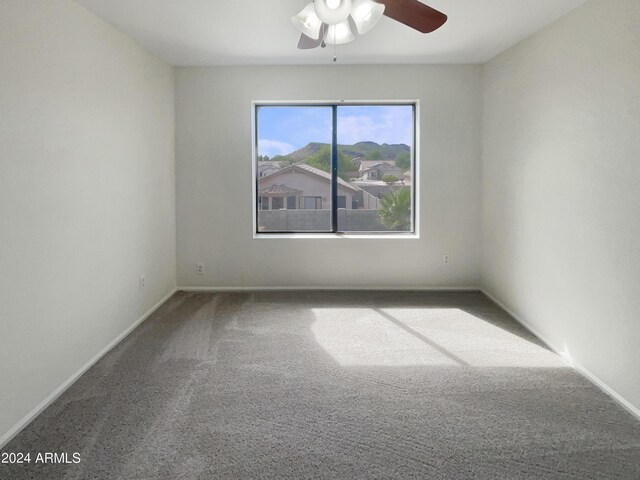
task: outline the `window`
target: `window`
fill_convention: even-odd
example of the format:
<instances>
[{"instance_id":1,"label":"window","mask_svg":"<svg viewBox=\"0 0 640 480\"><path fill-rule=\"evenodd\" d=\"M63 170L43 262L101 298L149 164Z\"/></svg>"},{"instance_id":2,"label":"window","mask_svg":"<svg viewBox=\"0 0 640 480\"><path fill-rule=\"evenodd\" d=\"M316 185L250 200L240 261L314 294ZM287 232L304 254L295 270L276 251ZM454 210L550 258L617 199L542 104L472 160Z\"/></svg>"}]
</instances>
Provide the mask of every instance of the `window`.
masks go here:
<instances>
[{"instance_id":1,"label":"window","mask_svg":"<svg viewBox=\"0 0 640 480\"><path fill-rule=\"evenodd\" d=\"M284 199L280 197L275 197L271 199L272 203L272 210L279 210L284 208Z\"/></svg>"},{"instance_id":2,"label":"window","mask_svg":"<svg viewBox=\"0 0 640 480\"><path fill-rule=\"evenodd\" d=\"M415 169L416 103L393 103L365 104L341 102L317 104L255 104L255 181L256 200L255 231L260 234L280 233L413 233L415 222Z\"/></svg>"},{"instance_id":3,"label":"window","mask_svg":"<svg viewBox=\"0 0 640 480\"><path fill-rule=\"evenodd\" d=\"M316 197L304 196L306 197L302 197L303 201L303 209L320 210L322 209L322 197Z\"/></svg>"}]
</instances>

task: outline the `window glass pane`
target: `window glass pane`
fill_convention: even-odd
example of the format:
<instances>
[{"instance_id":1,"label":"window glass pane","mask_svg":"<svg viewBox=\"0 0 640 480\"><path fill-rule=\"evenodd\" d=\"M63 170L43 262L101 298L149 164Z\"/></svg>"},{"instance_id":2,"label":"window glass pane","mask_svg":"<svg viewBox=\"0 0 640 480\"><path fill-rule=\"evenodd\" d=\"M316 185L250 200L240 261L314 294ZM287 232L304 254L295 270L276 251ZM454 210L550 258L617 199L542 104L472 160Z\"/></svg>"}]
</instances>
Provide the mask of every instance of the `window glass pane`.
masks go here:
<instances>
[{"instance_id":1,"label":"window glass pane","mask_svg":"<svg viewBox=\"0 0 640 480\"><path fill-rule=\"evenodd\" d=\"M338 168L339 180L338 195L345 197L344 208L339 201L338 207L346 209L338 211L338 230L342 232L413 232L414 111L414 105L367 105L363 106L338 106L337 128L339 157Z\"/></svg>"},{"instance_id":2,"label":"window glass pane","mask_svg":"<svg viewBox=\"0 0 640 480\"><path fill-rule=\"evenodd\" d=\"M323 210L323 197L316 197L306 196L302 197L301 206L302 209L311 210Z\"/></svg>"},{"instance_id":3,"label":"window glass pane","mask_svg":"<svg viewBox=\"0 0 640 480\"><path fill-rule=\"evenodd\" d=\"M330 148L332 132L332 108L324 106L258 106L256 114L257 150L256 186L260 200L257 212L257 232L328 232L332 231L331 216L331 161ZM271 209L264 209L265 198L271 202Z\"/></svg>"},{"instance_id":4,"label":"window glass pane","mask_svg":"<svg viewBox=\"0 0 640 480\"><path fill-rule=\"evenodd\" d=\"M272 210L278 210L283 208L284 206L284 202L282 197L273 197L272 200Z\"/></svg>"},{"instance_id":5,"label":"window glass pane","mask_svg":"<svg viewBox=\"0 0 640 480\"><path fill-rule=\"evenodd\" d=\"M332 106L288 106L266 105L256 107L256 173L257 209L256 228L258 232L332 232L332 215L335 215L338 232L413 232L415 214L414 169L415 105L340 105L335 106L337 114L338 174L334 180L331 173ZM332 209L331 181L337 182L337 204Z\"/></svg>"}]
</instances>

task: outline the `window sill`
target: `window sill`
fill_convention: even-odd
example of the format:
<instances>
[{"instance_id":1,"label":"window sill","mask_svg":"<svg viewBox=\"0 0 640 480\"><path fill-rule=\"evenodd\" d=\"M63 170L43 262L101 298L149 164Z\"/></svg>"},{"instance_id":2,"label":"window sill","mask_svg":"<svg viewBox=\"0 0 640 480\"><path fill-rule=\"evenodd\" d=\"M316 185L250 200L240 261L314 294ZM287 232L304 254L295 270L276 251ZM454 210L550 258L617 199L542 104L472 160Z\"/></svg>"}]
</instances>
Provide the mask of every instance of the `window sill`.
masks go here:
<instances>
[{"instance_id":1,"label":"window sill","mask_svg":"<svg viewBox=\"0 0 640 480\"><path fill-rule=\"evenodd\" d=\"M330 239L342 239L381 240L416 240L420 238L417 233L365 233L361 234L357 233L346 233L342 234L330 233L260 233L254 233L252 238L261 240L282 239L319 239L323 240Z\"/></svg>"}]
</instances>

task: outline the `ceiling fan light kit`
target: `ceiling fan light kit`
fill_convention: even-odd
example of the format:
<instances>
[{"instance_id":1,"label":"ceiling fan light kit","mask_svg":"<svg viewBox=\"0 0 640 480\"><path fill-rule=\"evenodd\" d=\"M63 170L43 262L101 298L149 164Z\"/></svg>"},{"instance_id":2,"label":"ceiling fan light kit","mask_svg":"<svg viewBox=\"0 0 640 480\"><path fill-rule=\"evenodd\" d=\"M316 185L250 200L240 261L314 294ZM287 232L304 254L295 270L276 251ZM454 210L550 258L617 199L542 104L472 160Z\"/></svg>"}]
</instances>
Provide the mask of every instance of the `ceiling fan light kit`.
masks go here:
<instances>
[{"instance_id":1,"label":"ceiling fan light kit","mask_svg":"<svg viewBox=\"0 0 640 480\"><path fill-rule=\"evenodd\" d=\"M334 25L329 25L325 40L326 44L333 44L338 45L348 43L354 40L355 36L352 31L348 19L342 22Z\"/></svg>"},{"instance_id":2,"label":"ceiling fan light kit","mask_svg":"<svg viewBox=\"0 0 640 480\"><path fill-rule=\"evenodd\" d=\"M315 0L315 10L317 15L321 21L329 25L333 25L341 23L348 19L351 12L352 2L351 0Z\"/></svg>"},{"instance_id":3,"label":"ceiling fan light kit","mask_svg":"<svg viewBox=\"0 0 640 480\"><path fill-rule=\"evenodd\" d=\"M370 0L353 0L352 5L351 15L357 28L359 34L362 35L368 32L380 20L383 15L385 10L385 6Z\"/></svg>"},{"instance_id":4,"label":"ceiling fan light kit","mask_svg":"<svg viewBox=\"0 0 640 480\"><path fill-rule=\"evenodd\" d=\"M317 15L315 9L314 2L310 2L302 11L292 17L291 19L296 28L305 35L318 41L320 35L320 31L323 23Z\"/></svg>"},{"instance_id":5,"label":"ceiling fan light kit","mask_svg":"<svg viewBox=\"0 0 640 480\"><path fill-rule=\"evenodd\" d=\"M355 40L355 36L351 28L352 21L361 36L371 30L384 15L422 33L429 33L441 27L448 20L446 15L416 0L315 0L306 5L302 11L295 15L291 19L296 28L302 33L297 48L308 49L327 44L344 44Z\"/></svg>"},{"instance_id":6,"label":"ceiling fan light kit","mask_svg":"<svg viewBox=\"0 0 640 480\"><path fill-rule=\"evenodd\" d=\"M302 11L291 18L293 24L302 34L314 40L325 41L329 44L344 44L355 40L355 36L352 31L349 19L351 17L360 35L369 31L381 18L385 10L385 6L372 0L316 0L307 4ZM321 38L321 33L325 33L325 37ZM323 24L329 28L322 28Z\"/></svg>"}]
</instances>

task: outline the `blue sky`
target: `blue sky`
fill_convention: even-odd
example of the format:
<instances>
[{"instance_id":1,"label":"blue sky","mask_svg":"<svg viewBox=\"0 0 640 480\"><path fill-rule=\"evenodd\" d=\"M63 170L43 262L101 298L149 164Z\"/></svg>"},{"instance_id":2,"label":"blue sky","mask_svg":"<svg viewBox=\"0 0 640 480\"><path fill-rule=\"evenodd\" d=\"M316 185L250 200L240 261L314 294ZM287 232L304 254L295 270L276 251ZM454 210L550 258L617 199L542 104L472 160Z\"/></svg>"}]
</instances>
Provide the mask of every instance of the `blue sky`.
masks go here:
<instances>
[{"instance_id":1,"label":"blue sky","mask_svg":"<svg viewBox=\"0 0 640 480\"><path fill-rule=\"evenodd\" d=\"M261 107L258 112L258 155L286 155L312 142L331 143L331 107ZM352 144L364 141L393 144L403 143L411 146L413 137L413 110L411 106L339 106L338 111L338 144Z\"/></svg>"}]
</instances>

